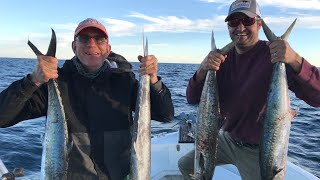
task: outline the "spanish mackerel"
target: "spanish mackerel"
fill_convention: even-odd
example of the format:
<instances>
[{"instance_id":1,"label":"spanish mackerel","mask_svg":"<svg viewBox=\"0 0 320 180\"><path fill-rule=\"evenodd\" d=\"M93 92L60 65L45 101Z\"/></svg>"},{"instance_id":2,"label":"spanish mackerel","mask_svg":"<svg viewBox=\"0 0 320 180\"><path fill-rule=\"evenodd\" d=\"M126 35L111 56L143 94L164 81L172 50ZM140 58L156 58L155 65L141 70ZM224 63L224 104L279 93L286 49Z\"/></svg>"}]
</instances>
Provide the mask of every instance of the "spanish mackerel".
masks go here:
<instances>
[{"instance_id":1,"label":"spanish mackerel","mask_svg":"<svg viewBox=\"0 0 320 180\"><path fill-rule=\"evenodd\" d=\"M135 111L135 116L133 124L132 138L131 155L131 172L130 176L131 180L150 180L151 162L151 128L150 95L150 75L144 75L140 77L139 86L136 104ZM148 56L148 42L146 38L146 45L144 42L144 36L143 41L144 56Z\"/></svg>"},{"instance_id":2,"label":"spanish mackerel","mask_svg":"<svg viewBox=\"0 0 320 180\"><path fill-rule=\"evenodd\" d=\"M284 62L278 62L274 64L272 77L267 101L265 114L263 124L263 132L261 137L260 152L260 160L261 178L264 180L283 180L285 175L288 147L289 138L291 123L295 115L290 106L290 100L288 92L288 87L286 73L286 68ZM262 20L262 26L268 40L272 42L278 39L287 39L296 21L296 20L292 23L286 32L281 37L277 37Z\"/></svg>"},{"instance_id":3,"label":"spanish mackerel","mask_svg":"<svg viewBox=\"0 0 320 180\"><path fill-rule=\"evenodd\" d=\"M67 172L68 160L67 156L68 152L68 132L66 119L61 97L60 96L60 92L58 88L58 84L55 79L50 79L47 84L48 88L48 104L46 124L45 134L44 138L42 155L41 166L41 180L63 180L67 178ZM56 36L54 31L52 28L52 35L49 47L46 56L50 56L55 57L56 51ZM28 44L37 56L44 55L28 40Z\"/></svg>"},{"instance_id":4,"label":"spanish mackerel","mask_svg":"<svg viewBox=\"0 0 320 180\"><path fill-rule=\"evenodd\" d=\"M208 71L202 92L198 110L196 130L195 145L194 175L192 177L197 180L211 180L213 176L215 167L216 160L216 156L218 144L218 135L220 127L220 121L221 121L219 100L218 87L216 77L216 71ZM211 47L212 51L220 51L220 53L224 55L231 50L234 46L233 41L220 50L217 50L213 33L212 31L211 43Z\"/></svg>"}]
</instances>

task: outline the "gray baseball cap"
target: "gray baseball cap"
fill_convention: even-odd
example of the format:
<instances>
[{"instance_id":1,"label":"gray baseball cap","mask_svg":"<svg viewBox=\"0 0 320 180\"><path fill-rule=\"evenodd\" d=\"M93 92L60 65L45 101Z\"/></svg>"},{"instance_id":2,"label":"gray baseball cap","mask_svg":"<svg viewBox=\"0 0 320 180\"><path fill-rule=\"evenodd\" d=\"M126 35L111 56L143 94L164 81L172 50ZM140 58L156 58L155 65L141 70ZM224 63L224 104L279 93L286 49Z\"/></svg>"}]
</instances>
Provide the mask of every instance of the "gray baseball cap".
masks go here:
<instances>
[{"instance_id":1,"label":"gray baseball cap","mask_svg":"<svg viewBox=\"0 0 320 180\"><path fill-rule=\"evenodd\" d=\"M245 14L250 17L254 17L261 16L260 9L258 3L255 1L257 0L237 0L233 2L230 7L229 10L228 16L226 17L225 22L227 22L231 16L232 15L235 13L240 12Z\"/></svg>"}]
</instances>

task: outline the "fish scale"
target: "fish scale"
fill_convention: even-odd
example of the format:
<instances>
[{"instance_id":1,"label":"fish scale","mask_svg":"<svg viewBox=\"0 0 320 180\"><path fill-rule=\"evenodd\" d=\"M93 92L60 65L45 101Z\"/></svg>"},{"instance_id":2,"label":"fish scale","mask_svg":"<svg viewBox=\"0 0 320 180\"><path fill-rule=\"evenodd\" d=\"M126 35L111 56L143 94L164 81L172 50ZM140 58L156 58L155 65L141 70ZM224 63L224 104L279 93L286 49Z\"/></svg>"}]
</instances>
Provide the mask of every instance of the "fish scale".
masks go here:
<instances>
[{"instance_id":1,"label":"fish scale","mask_svg":"<svg viewBox=\"0 0 320 180\"><path fill-rule=\"evenodd\" d=\"M191 177L197 180L211 180L213 176L216 162L216 158L218 143L218 135L220 128L220 120L221 122L218 88L215 71L210 70L207 74L201 96L200 103L199 103L197 120L195 142L195 154L194 169L194 173ZM225 54L229 51L234 47L234 43L232 42L220 50L219 50L221 54ZM212 51L217 51L216 47L213 33L212 31L211 42L211 47Z\"/></svg>"},{"instance_id":2,"label":"fish scale","mask_svg":"<svg viewBox=\"0 0 320 180\"><path fill-rule=\"evenodd\" d=\"M266 105L266 109L263 121L263 129L261 138L260 149L260 162L261 178L264 180L283 180L285 175L286 166L290 131L291 123L295 114L292 110L290 106L290 98L289 98L285 64L281 62L278 62L274 64L270 87L269 89L267 102ZM277 37L262 20L262 26L265 33L269 41L272 42L278 39L287 39L296 21L293 22L285 33L285 34L280 37Z\"/></svg>"},{"instance_id":3,"label":"fish scale","mask_svg":"<svg viewBox=\"0 0 320 180\"><path fill-rule=\"evenodd\" d=\"M151 162L151 121L150 88L150 75L144 75L140 77L135 112L135 116L133 124L132 138L131 155L131 159L130 172L131 170L130 178L133 180L150 180ZM146 45L144 42L144 36L143 38L143 44L144 56L148 56L148 42L146 38Z\"/></svg>"},{"instance_id":4,"label":"fish scale","mask_svg":"<svg viewBox=\"0 0 320 180\"><path fill-rule=\"evenodd\" d=\"M58 88L58 84L55 79L50 79L47 84L48 88L48 104L46 124L45 134L44 137L41 164L41 180L62 180L67 179L68 155L68 151L70 147L68 143L68 132L66 119L61 97L60 92ZM46 56L50 56L55 57L56 49L56 36L54 31L52 28L52 35L49 47ZM37 56L40 55L44 55L28 40L28 44Z\"/></svg>"}]
</instances>

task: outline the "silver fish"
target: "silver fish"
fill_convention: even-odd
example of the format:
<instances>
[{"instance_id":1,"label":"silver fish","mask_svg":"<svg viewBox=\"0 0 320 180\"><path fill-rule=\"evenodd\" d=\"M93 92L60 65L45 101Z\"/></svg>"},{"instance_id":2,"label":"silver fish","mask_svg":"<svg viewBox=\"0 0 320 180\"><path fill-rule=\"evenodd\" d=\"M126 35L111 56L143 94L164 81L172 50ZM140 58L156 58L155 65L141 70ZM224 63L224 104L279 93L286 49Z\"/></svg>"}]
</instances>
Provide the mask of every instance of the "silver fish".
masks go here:
<instances>
[{"instance_id":1,"label":"silver fish","mask_svg":"<svg viewBox=\"0 0 320 180\"><path fill-rule=\"evenodd\" d=\"M278 62L274 64L272 77L267 101L265 115L263 123L263 132L261 137L260 152L260 163L261 175L262 179L267 180L283 180L285 175L288 147L289 138L291 123L294 117L296 112L293 112L290 106L290 99L288 93L288 87L286 73L286 69L285 64L281 62ZM274 41L278 39L287 39L296 21L294 21L282 37L277 37L268 27L262 19L262 26L265 33L267 37L270 42Z\"/></svg>"},{"instance_id":2,"label":"silver fish","mask_svg":"<svg viewBox=\"0 0 320 180\"><path fill-rule=\"evenodd\" d=\"M216 163L216 156L218 144L218 135L220 128L220 123L221 119L219 99L218 88L215 71L208 71L202 92L198 110L197 122L196 127L195 150L194 175L191 177L197 180L211 180L213 176ZM225 54L229 51L234 47L234 43L232 42L220 50L220 54ZM211 47L212 51L217 51L214 36L212 31L211 43Z\"/></svg>"},{"instance_id":3,"label":"silver fish","mask_svg":"<svg viewBox=\"0 0 320 180\"><path fill-rule=\"evenodd\" d=\"M48 104L46 124L45 134L44 138L42 155L41 166L41 179L46 180L62 180L67 178L68 155L68 151L70 147L68 143L68 131L66 119L61 97L60 92L58 88L58 84L55 79L52 79L47 82L48 88ZM56 52L56 36L54 31L52 28L52 35L49 47L46 56L50 56L54 57ZM43 54L28 40L28 44L32 49L37 56Z\"/></svg>"},{"instance_id":4,"label":"silver fish","mask_svg":"<svg viewBox=\"0 0 320 180\"><path fill-rule=\"evenodd\" d=\"M130 165L131 171L130 178L133 180L150 180L151 164L151 112L150 107L151 109L150 100L150 75L144 75L140 77L139 86L136 104L135 112L135 116L133 124L132 138L131 155L131 167ZM148 56L148 42L146 38L146 45L144 42L144 36L143 41L144 56Z\"/></svg>"}]
</instances>

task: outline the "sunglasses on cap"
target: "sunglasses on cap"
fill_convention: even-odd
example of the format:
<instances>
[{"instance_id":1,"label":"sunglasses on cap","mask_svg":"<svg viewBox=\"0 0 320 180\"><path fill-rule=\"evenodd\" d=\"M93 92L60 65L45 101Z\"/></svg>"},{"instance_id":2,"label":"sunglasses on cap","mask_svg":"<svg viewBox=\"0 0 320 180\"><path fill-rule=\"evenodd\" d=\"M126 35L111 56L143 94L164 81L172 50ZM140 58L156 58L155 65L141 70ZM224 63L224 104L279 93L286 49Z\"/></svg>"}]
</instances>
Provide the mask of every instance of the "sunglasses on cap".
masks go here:
<instances>
[{"instance_id":1,"label":"sunglasses on cap","mask_svg":"<svg viewBox=\"0 0 320 180\"><path fill-rule=\"evenodd\" d=\"M84 44L89 42L91 38L95 40L94 41L98 44L101 44L106 42L106 40L107 40L105 36L99 35L93 36L83 35L79 35L76 37L76 41L77 40L82 43L84 43Z\"/></svg>"},{"instance_id":2,"label":"sunglasses on cap","mask_svg":"<svg viewBox=\"0 0 320 180\"><path fill-rule=\"evenodd\" d=\"M252 17L254 18L248 17L244 17L246 18L240 18L242 19L237 18L229 20L227 24L229 24L227 25L231 27L235 27L239 26L240 22L245 26L249 26L253 25L256 21L256 20L260 20L259 19L258 17Z\"/></svg>"}]
</instances>

